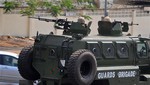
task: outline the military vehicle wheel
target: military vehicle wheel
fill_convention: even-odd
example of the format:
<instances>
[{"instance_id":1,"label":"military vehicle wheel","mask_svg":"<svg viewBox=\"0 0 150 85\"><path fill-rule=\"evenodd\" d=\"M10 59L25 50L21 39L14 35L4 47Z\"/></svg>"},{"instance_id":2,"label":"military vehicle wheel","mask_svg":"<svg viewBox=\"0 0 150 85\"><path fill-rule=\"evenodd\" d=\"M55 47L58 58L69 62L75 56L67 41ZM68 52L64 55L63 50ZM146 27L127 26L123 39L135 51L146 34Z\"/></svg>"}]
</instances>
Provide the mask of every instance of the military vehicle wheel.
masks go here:
<instances>
[{"instance_id":1,"label":"military vehicle wheel","mask_svg":"<svg viewBox=\"0 0 150 85\"><path fill-rule=\"evenodd\" d=\"M69 79L72 80L73 84L76 85L90 85L93 81L95 77L96 73L97 63L95 57L90 51L84 49L80 49L82 50L75 51L71 56L68 61L67 65L68 75Z\"/></svg>"},{"instance_id":2,"label":"military vehicle wheel","mask_svg":"<svg viewBox=\"0 0 150 85\"><path fill-rule=\"evenodd\" d=\"M19 72L23 78L27 79L28 80L36 80L40 78L40 74L36 71L32 65L32 59L33 55L32 57L33 51L33 46L31 46L23 48L19 55L18 62L18 68Z\"/></svg>"}]
</instances>

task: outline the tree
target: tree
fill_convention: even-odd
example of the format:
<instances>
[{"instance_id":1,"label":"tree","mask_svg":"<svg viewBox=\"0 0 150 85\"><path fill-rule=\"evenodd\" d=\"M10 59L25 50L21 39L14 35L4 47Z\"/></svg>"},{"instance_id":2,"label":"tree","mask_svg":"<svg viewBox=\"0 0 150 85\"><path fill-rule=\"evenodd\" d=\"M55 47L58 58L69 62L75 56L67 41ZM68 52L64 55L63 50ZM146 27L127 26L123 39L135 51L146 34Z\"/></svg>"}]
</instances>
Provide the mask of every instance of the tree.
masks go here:
<instances>
[{"instance_id":1,"label":"tree","mask_svg":"<svg viewBox=\"0 0 150 85\"><path fill-rule=\"evenodd\" d=\"M45 0L25 0L25 2L20 0L7 1L7 0L2 4L4 4L4 8L5 12L10 12L14 9L18 8L22 8L21 9L20 13L27 16L31 16L35 14L36 11L44 11L50 13L51 13L52 16L56 17L62 14L60 13L63 11L69 11L79 9L92 9L96 8L96 4L92 1L96 1L94 0L59 0L61 1L55 0L51 1ZM85 16L88 18L90 17Z\"/></svg>"}]
</instances>

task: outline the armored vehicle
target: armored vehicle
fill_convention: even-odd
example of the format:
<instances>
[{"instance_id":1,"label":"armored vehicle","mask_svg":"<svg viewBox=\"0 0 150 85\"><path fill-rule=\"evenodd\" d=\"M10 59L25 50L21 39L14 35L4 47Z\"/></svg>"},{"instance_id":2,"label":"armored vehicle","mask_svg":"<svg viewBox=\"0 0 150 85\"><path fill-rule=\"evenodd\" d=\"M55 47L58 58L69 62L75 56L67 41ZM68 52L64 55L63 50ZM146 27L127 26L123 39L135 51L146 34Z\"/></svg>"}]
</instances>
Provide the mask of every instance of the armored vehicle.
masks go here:
<instances>
[{"instance_id":1,"label":"armored vehicle","mask_svg":"<svg viewBox=\"0 0 150 85\"><path fill-rule=\"evenodd\" d=\"M37 34L34 45L27 47L23 48L19 56L18 65L19 71L22 76L26 79L32 81L37 80L39 81L38 85L150 85L150 48L148 42L150 39L146 38L142 38L141 36L136 37L126 36L123 35L122 32L126 32L130 29L128 28L129 24L127 22L123 22L115 21L114 22L100 21L98 23L98 35L92 36L87 36L90 32L90 26L91 22L86 26L82 23L69 21L62 19L55 20L40 18L36 18L47 22L51 21L55 22L55 29L64 29L63 35L54 35L53 33L47 34Z\"/></svg>"}]
</instances>

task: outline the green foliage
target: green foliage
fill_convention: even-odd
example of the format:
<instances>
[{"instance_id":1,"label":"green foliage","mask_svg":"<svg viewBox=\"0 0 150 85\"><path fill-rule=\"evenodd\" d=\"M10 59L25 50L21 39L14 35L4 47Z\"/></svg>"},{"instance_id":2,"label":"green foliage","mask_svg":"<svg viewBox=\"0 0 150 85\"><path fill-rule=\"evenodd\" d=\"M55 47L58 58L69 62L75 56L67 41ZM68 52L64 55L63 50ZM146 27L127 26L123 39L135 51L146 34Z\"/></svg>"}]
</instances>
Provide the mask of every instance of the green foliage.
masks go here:
<instances>
[{"instance_id":1,"label":"green foliage","mask_svg":"<svg viewBox=\"0 0 150 85\"><path fill-rule=\"evenodd\" d=\"M11 2L6 1L2 4L4 4L4 7L5 13L10 12L12 12L10 11L18 7L19 5L19 3L14 1L9 1Z\"/></svg>"},{"instance_id":2,"label":"green foliage","mask_svg":"<svg viewBox=\"0 0 150 85\"><path fill-rule=\"evenodd\" d=\"M79 2L80 4L79 8L77 5L76 7L74 2L73 4L73 0L67 0L55 1L51 2L47 0L26 0L27 7L21 9L20 13L27 16L30 16L35 14L35 11L39 11L40 10L48 12L52 14L52 16L55 16L56 17L60 15L61 11L71 11L77 9L87 9L91 8L89 9L94 9L95 7L93 3L93 0L77 0L78 4ZM6 0L3 4L4 4L4 8L5 12L12 12L10 11L18 7L22 7L21 6L20 4L24 2L16 2L19 0L14 0L16 1L11 1L7 2Z\"/></svg>"},{"instance_id":3,"label":"green foliage","mask_svg":"<svg viewBox=\"0 0 150 85\"><path fill-rule=\"evenodd\" d=\"M39 0L28 0L26 1L28 6L29 7L32 9L36 9L38 1Z\"/></svg>"},{"instance_id":4,"label":"green foliage","mask_svg":"<svg viewBox=\"0 0 150 85\"><path fill-rule=\"evenodd\" d=\"M35 10L36 10L38 6L37 3L38 3L37 0L28 0L26 1L28 6L24 9L20 11L20 13L26 16L34 15L35 14Z\"/></svg>"},{"instance_id":5,"label":"green foliage","mask_svg":"<svg viewBox=\"0 0 150 85\"><path fill-rule=\"evenodd\" d=\"M62 7L67 10L73 10L74 8L72 0L62 0L61 3L61 7Z\"/></svg>"},{"instance_id":6,"label":"green foliage","mask_svg":"<svg viewBox=\"0 0 150 85\"><path fill-rule=\"evenodd\" d=\"M96 8L95 4L94 4L93 0L77 0L79 6L83 9L92 9Z\"/></svg>"},{"instance_id":7,"label":"green foliage","mask_svg":"<svg viewBox=\"0 0 150 85\"><path fill-rule=\"evenodd\" d=\"M77 2L83 3L87 2L90 3L88 2L93 2L93 0L77 0Z\"/></svg>"},{"instance_id":8,"label":"green foliage","mask_svg":"<svg viewBox=\"0 0 150 85\"><path fill-rule=\"evenodd\" d=\"M53 5L52 5L50 9L50 13L53 15L51 16L58 17L56 16L60 15L61 11L61 7Z\"/></svg>"},{"instance_id":9,"label":"green foliage","mask_svg":"<svg viewBox=\"0 0 150 85\"><path fill-rule=\"evenodd\" d=\"M91 20L92 18L90 16L84 15L80 15L83 17L87 20Z\"/></svg>"},{"instance_id":10,"label":"green foliage","mask_svg":"<svg viewBox=\"0 0 150 85\"><path fill-rule=\"evenodd\" d=\"M90 4L86 5L84 5L84 9L92 9L92 10L96 8L94 5Z\"/></svg>"},{"instance_id":11,"label":"green foliage","mask_svg":"<svg viewBox=\"0 0 150 85\"><path fill-rule=\"evenodd\" d=\"M47 8L48 9L52 6L52 2L50 2L46 0L44 1L40 1L37 3L38 7L43 8Z\"/></svg>"},{"instance_id":12,"label":"green foliage","mask_svg":"<svg viewBox=\"0 0 150 85\"><path fill-rule=\"evenodd\" d=\"M24 15L25 16L29 16L34 15L35 12L33 12L35 11L29 8L25 8L25 9L20 11L20 13Z\"/></svg>"}]
</instances>

